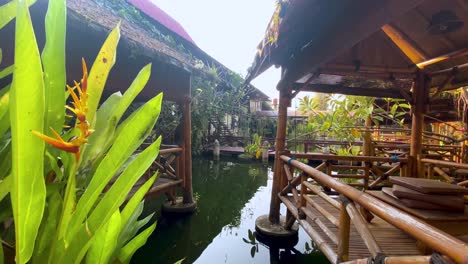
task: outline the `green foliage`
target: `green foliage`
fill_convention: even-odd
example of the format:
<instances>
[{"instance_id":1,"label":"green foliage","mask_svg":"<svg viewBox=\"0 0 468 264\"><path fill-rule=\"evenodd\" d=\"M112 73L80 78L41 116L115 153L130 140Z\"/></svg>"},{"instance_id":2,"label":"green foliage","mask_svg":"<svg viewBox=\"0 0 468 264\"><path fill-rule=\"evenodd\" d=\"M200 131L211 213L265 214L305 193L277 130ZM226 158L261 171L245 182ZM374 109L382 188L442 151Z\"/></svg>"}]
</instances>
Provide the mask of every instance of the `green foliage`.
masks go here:
<instances>
[{"instance_id":1,"label":"green foliage","mask_svg":"<svg viewBox=\"0 0 468 264\"><path fill-rule=\"evenodd\" d=\"M152 134L151 138L155 138L160 135L164 140L164 142L173 143L175 139L174 136L176 134L176 130L180 123L181 119L181 114L179 106L176 103L168 101L164 101L162 105L161 116L160 120L158 124Z\"/></svg>"},{"instance_id":2,"label":"green foliage","mask_svg":"<svg viewBox=\"0 0 468 264\"><path fill-rule=\"evenodd\" d=\"M25 263L32 257L36 238L43 214L45 205L46 188L43 176L45 142L30 132L34 130L42 133L44 126L44 87L42 66L29 12L28 7L25 2L19 1L17 10L15 42L15 70L11 92L10 113L12 149L12 167L11 174L13 178L13 183L10 190L10 194L15 222L16 258L17 263Z\"/></svg>"},{"instance_id":3,"label":"green foliage","mask_svg":"<svg viewBox=\"0 0 468 264\"><path fill-rule=\"evenodd\" d=\"M250 93L252 92L251 88L243 85L242 77L237 74L227 73L220 73L213 71L213 79L197 77L192 78L192 149L194 153L198 153L202 150L202 146L207 143L208 130L210 124L215 124L219 125L223 122L222 119L227 115L236 116L239 120L239 128L247 134L250 121L250 117L248 113L248 105ZM221 127L215 127L218 131ZM225 82L230 84L228 87ZM222 83L221 78L224 80Z\"/></svg>"},{"instance_id":4,"label":"green foliage","mask_svg":"<svg viewBox=\"0 0 468 264\"><path fill-rule=\"evenodd\" d=\"M303 138L309 139L313 139L320 135L326 135L326 137L342 141L354 141L362 136L357 128L364 126L366 118L370 116L375 124L390 120L394 124L402 125L404 121L404 116L410 107L403 100L397 99L384 99L387 105L386 107L376 104L375 99L370 97L352 96L325 96L321 94L317 94L314 98L305 97L299 100L300 104L298 110L303 113L309 115L308 122L302 123L297 125L292 132L293 135L298 135ZM358 149L349 147L332 149L333 152L348 155L360 153ZM366 83L365 85L373 85L381 87L382 83L379 82L375 83Z\"/></svg>"},{"instance_id":5,"label":"green foliage","mask_svg":"<svg viewBox=\"0 0 468 264\"><path fill-rule=\"evenodd\" d=\"M78 109L77 103L85 105L89 102L89 111L85 113L96 132L88 138L93 144L78 146L81 151L70 154L45 145L43 139L59 148L73 143L80 135L82 120L76 121L75 127L64 131L65 79L65 46L66 2L58 0L50 0L45 24L47 41L41 59L26 1L12 1L0 8L0 28L16 15L15 63L13 83L0 91L0 200L2 204L0 221L13 216L14 226L0 225L1 241L15 246L17 263L115 263L129 263L134 252L145 243L155 227L155 223L137 234L150 220L152 215L140 220L144 196L156 179L157 174L144 183L124 207L125 200L131 189L157 157L161 141L160 137L140 153L134 154L141 144L151 133L161 110L162 94L153 98L124 120L119 122L124 113L149 80L151 65L144 67L124 95L114 94L98 109L98 104L109 73L115 60L120 33L119 25L114 29L106 40L91 69L87 89L89 97L79 92L79 98L73 98L75 102L74 109ZM43 135L45 126L51 126L62 136L55 139ZM14 237L3 236L9 232L3 228L14 228ZM3 262L3 252L0 250L0 262ZM85 88L86 77L80 82Z\"/></svg>"},{"instance_id":6,"label":"green foliage","mask_svg":"<svg viewBox=\"0 0 468 264\"><path fill-rule=\"evenodd\" d=\"M245 153L243 155L244 158L250 157L248 158L254 158L258 159L261 157L262 145L262 136L260 136L257 134L253 134L252 139L252 143L247 145L244 149L245 149Z\"/></svg>"}]
</instances>

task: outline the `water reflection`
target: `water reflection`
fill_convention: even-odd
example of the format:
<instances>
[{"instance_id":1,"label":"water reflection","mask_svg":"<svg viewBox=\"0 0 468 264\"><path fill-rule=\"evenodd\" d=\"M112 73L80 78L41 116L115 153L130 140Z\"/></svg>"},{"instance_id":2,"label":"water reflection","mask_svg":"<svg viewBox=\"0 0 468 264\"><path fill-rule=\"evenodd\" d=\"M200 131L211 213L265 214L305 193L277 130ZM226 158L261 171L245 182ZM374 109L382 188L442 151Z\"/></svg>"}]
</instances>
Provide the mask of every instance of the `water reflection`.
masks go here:
<instances>
[{"instance_id":1,"label":"water reflection","mask_svg":"<svg viewBox=\"0 0 468 264\"><path fill-rule=\"evenodd\" d=\"M198 211L193 215L183 218L177 218L165 215L159 217L158 226L146 245L135 256L132 263L174 263L181 259L185 258L185 263L299 263L312 260L316 263L327 263L325 258L319 253L313 251L308 236L301 231L299 235L299 242L295 247L288 249L280 249L266 245L258 240L254 231L254 224L257 217L268 212L271 186L271 164L265 165L258 163L243 163L236 160L229 160L213 161L205 159L193 161L193 184L195 195L198 199ZM151 201L149 207L159 208L162 199Z\"/></svg>"}]
</instances>

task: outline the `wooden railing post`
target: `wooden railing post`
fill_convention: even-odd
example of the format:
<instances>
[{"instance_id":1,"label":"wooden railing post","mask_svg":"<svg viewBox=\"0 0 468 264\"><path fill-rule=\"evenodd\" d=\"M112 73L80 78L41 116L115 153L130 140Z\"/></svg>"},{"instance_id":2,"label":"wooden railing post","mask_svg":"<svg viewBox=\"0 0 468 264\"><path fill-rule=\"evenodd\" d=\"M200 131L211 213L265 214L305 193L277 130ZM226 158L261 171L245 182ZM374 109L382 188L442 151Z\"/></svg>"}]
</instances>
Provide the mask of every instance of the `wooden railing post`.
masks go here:
<instances>
[{"instance_id":1,"label":"wooden railing post","mask_svg":"<svg viewBox=\"0 0 468 264\"><path fill-rule=\"evenodd\" d=\"M340 196L341 200L341 204L339 224L338 236L337 263L345 262L349 260L349 249L350 229L350 217L346 209L346 205L350 202L345 196Z\"/></svg>"}]
</instances>

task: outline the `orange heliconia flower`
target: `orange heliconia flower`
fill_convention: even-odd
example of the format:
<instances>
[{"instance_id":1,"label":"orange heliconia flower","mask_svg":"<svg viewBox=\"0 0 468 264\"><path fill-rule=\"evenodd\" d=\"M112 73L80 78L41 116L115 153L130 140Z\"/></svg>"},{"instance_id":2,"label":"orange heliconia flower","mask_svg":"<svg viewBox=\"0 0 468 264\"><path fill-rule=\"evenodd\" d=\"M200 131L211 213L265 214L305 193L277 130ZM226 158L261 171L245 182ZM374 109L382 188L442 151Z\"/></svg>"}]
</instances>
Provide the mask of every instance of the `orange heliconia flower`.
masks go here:
<instances>
[{"instance_id":1,"label":"orange heliconia flower","mask_svg":"<svg viewBox=\"0 0 468 264\"><path fill-rule=\"evenodd\" d=\"M73 100L72 106L64 106L76 116L77 120L75 127L80 130L79 136L66 141L51 127L51 130L55 137L55 138L50 137L36 131L31 131L36 135L51 145L57 148L74 154L77 161L79 160L80 154L80 147L88 141L88 137L94 132L90 128L89 122L86 120L86 116L88 109L88 96L87 92L88 86L88 76L87 67L84 59L82 59L83 77L80 83L76 82L74 87L66 86Z\"/></svg>"}]
</instances>

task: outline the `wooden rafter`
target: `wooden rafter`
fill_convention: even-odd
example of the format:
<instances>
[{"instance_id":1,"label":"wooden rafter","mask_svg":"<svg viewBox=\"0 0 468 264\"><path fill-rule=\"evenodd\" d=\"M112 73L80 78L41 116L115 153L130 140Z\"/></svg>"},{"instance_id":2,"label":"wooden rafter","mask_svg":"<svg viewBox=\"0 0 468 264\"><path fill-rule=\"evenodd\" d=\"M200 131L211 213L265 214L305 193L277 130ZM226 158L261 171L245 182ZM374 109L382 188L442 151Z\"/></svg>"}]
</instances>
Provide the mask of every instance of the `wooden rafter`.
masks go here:
<instances>
[{"instance_id":1,"label":"wooden rafter","mask_svg":"<svg viewBox=\"0 0 468 264\"><path fill-rule=\"evenodd\" d=\"M295 82L303 76L320 68L321 64L325 63L336 57L336 55L351 48L371 34L379 30L380 26L386 24L396 17L400 16L422 3L424 0L407 0L403 1L389 0L377 1L363 0L358 3L347 6L340 18L327 25L327 29L324 29L323 35L311 42L306 47L302 47L300 54L296 54L295 59L281 64L289 69L283 76L278 84L278 90ZM352 31L350 27L352 24Z\"/></svg>"},{"instance_id":2,"label":"wooden rafter","mask_svg":"<svg viewBox=\"0 0 468 264\"><path fill-rule=\"evenodd\" d=\"M365 96L385 98L394 98L405 99L404 97L398 89L385 89L362 87L351 87L340 85L318 84L310 84L306 85L302 84L295 84L294 88L302 91L306 91L324 93L331 93L347 95Z\"/></svg>"},{"instance_id":3,"label":"wooden rafter","mask_svg":"<svg viewBox=\"0 0 468 264\"><path fill-rule=\"evenodd\" d=\"M428 56L420 49L413 44L411 40L403 33L394 27L386 23L381 29L404 54L414 63L417 64L428 60Z\"/></svg>"},{"instance_id":4,"label":"wooden rafter","mask_svg":"<svg viewBox=\"0 0 468 264\"><path fill-rule=\"evenodd\" d=\"M450 59L461 57L467 55L468 55L468 48L464 48L453 52L436 57L422 62L416 64L418 68L423 68L428 66L445 60Z\"/></svg>"},{"instance_id":5,"label":"wooden rafter","mask_svg":"<svg viewBox=\"0 0 468 264\"><path fill-rule=\"evenodd\" d=\"M446 90L447 85L452 81L455 76L455 73L451 74L449 74L439 87L438 87L436 92L431 96L431 101L432 101L438 97L442 92L448 90L447 88Z\"/></svg>"}]
</instances>

